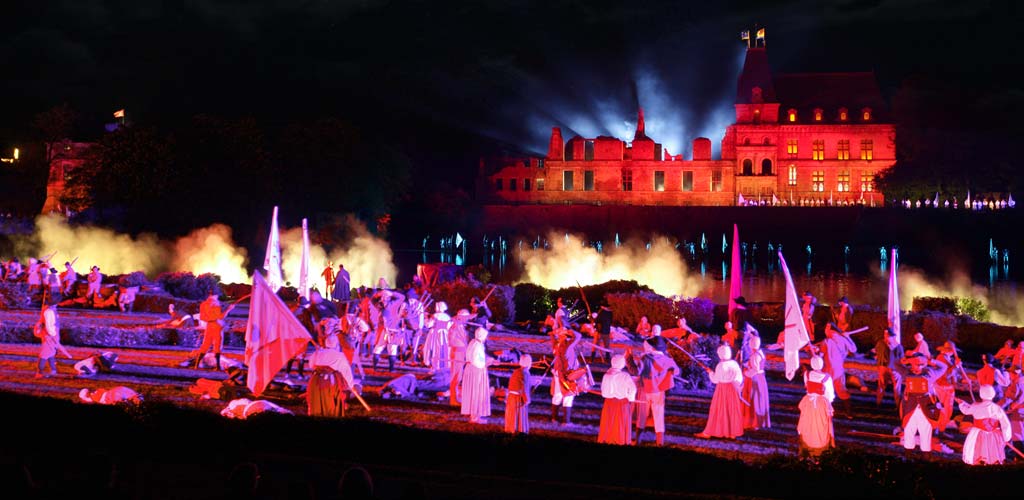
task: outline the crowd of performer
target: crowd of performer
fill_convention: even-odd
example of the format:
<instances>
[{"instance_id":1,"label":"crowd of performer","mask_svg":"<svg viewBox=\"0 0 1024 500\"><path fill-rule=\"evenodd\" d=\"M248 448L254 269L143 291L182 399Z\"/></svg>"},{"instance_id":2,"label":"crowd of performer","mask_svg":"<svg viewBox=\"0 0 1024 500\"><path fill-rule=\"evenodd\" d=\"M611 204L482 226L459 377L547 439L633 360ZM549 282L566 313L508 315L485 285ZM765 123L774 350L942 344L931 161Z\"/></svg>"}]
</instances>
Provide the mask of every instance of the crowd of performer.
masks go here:
<instances>
[{"instance_id":1,"label":"crowd of performer","mask_svg":"<svg viewBox=\"0 0 1024 500\"><path fill-rule=\"evenodd\" d=\"M425 366L424 375L405 374L384 385L380 393L383 398L403 398L421 391L446 400L472 423L487 423L495 394L489 370L497 366L509 370L508 386L501 392L505 402L504 429L511 433L530 433L530 408L537 386L550 377L550 421L571 426L574 400L585 393L603 397L598 442L623 445L641 445L646 429L653 427L655 445L664 445L666 401L682 371L672 354L683 354L706 370L708 381L714 388L704 429L695 437L737 439L746 433L772 427L765 350L778 349L784 342L782 335L774 345L764 345L743 297L737 297L718 342L716 365L708 366L690 352L704 335L693 331L682 317L669 331L643 317L626 342L612 342L612 309L606 305L583 317L573 315L560 297L545 326L550 337L550 354L537 361L516 349L497 353L488 347L492 314L487 304L490 294L474 297L454 315L420 283L392 290L383 283L375 289L348 290L348 277L341 265L338 272L323 273L330 293L326 298L315 289L295 304L293 313L314 339L314 348L289 361L283 374L309 380L306 395L308 415L343 417L350 394L359 400L367 363L375 369L384 361L390 374L397 366ZM1003 463L1007 444L1024 439L1024 380L1020 377L1024 346L1008 342L999 352L982 357L983 367L975 375L979 390L969 389L971 403L956 396L958 384L971 383L952 341L936 347L934 355L922 336L916 335L914 349L905 352L897 333L889 329L872 349L878 376L875 405L882 405L889 388L901 428L900 442L906 450L932 451L952 420L955 409L974 418L963 449L963 461L970 464ZM836 444L833 422L836 405L846 419L854 416L845 370L846 359L858 350L851 332L853 309L844 296L832 309L832 318L823 325L824 339L806 346L808 360L800 375L807 394L799 401L797 430L802 454L815 457ZM224 308L214 293L200 305L199 317L205 329L201 346L189 354L197 365L212 350L214 368L221 369L224 320L234 305ZM48 377L56 372L54 359L58 353L71 357L59 342L56 294L45 301L35 332L42 342L36 377ZM814 319L816 299L808 292L803 295L802 315L812 339L818 325ZM598 384L590 365L599 361L609 366ZM238 370L220 385L238 381Z\"/></svg>"}]
</instances>

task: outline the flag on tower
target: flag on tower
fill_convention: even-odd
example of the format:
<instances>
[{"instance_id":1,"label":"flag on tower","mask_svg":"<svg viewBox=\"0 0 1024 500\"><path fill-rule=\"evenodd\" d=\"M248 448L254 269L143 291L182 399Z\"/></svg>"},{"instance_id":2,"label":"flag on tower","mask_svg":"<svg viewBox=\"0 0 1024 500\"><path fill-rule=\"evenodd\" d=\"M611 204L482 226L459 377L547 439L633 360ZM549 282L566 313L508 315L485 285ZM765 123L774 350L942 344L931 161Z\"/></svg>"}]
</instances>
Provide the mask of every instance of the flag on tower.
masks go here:
<instances>
[{"instance_id":1,"label":"flag on tower","mask_svg":"<svg viewBox=\"0 0 1024 500\"><path fill-rule=\"evenodd\" d=\"M125 109L121 109L116 111L113 113L114 118L124 118L125 116Z\"/></svg>"},{"instance_id":2,"label":"flag on tower","mask_svg":"<svg viewBox=\"0 0 1024 500\"><path fill-rule=\"evenodd\" d=\"M765 28L761 28L757 30L756 34L756 38L759 40L764 40L765 38Z\"/></svg>"},{"instance_id":3,"label":"flag on tower","mask_svg":"<svg viewBox=\"0 0 1024 500\"><path fill-rule=\"evenodd\" d=\"M749 41L750 37L750 32L748 31L741 31L741 35L740 33L741 40L745 41Z\"/></svg>"}]
</instances>

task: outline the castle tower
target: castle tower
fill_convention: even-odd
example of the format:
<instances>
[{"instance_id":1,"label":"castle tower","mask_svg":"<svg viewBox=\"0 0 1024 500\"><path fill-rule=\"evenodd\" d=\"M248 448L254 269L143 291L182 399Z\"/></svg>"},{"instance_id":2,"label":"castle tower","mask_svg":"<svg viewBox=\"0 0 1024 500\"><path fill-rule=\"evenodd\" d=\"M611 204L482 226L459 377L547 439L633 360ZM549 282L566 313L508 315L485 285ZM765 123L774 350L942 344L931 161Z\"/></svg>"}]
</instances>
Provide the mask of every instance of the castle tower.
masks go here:
<instances>
[{"instance_id":1,"label":"castle tower","mask_svg":"<svg viewBox=\"0 0 1024 500\"><path fill-rule=\"evenodd\" d=\"M549 148L547 156L547 159L560 161L564 159L564 142L562 138L561 132L559 127L553 127L549 143Z\"/></svg>"}]
</instances>

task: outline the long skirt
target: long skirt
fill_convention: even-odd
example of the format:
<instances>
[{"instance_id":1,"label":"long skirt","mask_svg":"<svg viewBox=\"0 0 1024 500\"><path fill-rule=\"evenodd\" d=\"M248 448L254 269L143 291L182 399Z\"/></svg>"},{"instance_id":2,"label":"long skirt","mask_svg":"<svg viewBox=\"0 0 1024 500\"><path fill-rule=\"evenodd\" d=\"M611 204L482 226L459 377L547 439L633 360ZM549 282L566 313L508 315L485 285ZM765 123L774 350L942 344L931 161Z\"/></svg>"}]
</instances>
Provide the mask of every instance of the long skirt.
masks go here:
<instances>
[{"instance_id":1,"label":"long skirt","mask_svg":"<svg viewBox=\"0 0 1024 500\"><path fill-rule=\"evenodd\" d=\"M629 400L624 398L605 398L601 416L598 442L603 443L625 445L631 444L631 440L630 435L632 423L632 409Z\"/></svg>"},{"instance_id":2,"label":"long skirt","mask_svg":"<svg viewBox=\"0 0 1024 500\"><path fill-rule=\"evenodd\" d=\"M490 416L491 412L490 397L490 390L488 376L486 368L478 368L470 364L466 364L463 372L462 391L462 399L461 414L477 418Z\"/></svg>"},{"instance_id":3,"label":"long skirt","mask_svg":"<svg viewBox=\"0 0 1024 500\"><path fill-rule=\"evenodd\" d=\"M765 375L764 373L760 373L751 378L745 378L743 388L743 396L751 404L747 405L743 405L743 413L744 429L771 428L769 409L769 397Z\"/></svg>"},{"instance_id":4,"label":"long skirt","mask_svg":"<svg viewBox=\"0 0 1024 500\"><path fill-rule=\"evenodd\" d=\"M307 403L308 415L312 416L331 417L335 418L344 416L344 403L346 396L344 391L346 383L341 375L336 371L323 367L318 367L310 379L307 390Z\"/></svg>"},{"instance_id":5,"label":"long skirt","mask_svg":"<svg viewBox=\"0 0 1024 500\"><path fill-rule=\"evenodd\" d=\"M977 427L972 427L968 434L963 447L962 459L964 463L971 465L990 464L1001 464L1006 460L1005 443L1000 429L987 431Z\"/></svg>"},{"instance_id":6,"label":"long skirt","mask_svg":"<svg viewBox=\"0 0 1024 500\"><path fill-rule=\"evenodd\" d=\"M834 447L833 409L832 405L824 396L816 394L805 394L798 406L800 413L797 429L802 445L813 454L818 454L828 448Z\"/></svg>"},{"instance_id":7,"label":"long skirt","mask_svg":"<svg viewBox=\"0 0 1024 500\"><path fill-rule=\"evenodd\" d=\"M708 420L703 433L712 437L736 438L743 434L742 406L737 389L733 383L721 383L716 385L711 403Z\"/></svg>"},{"instance_id":8,"label":"long skirt","mask_svg":"<svg viewBox=\"0 0 1024 500\"><path fill-rule=\"evenodd\" d=\"M1024 441L1024 417L1017 412L1008 415L1010 420L1012 433L1012 440L1017 441Z\"/></svg>"},{"instance_id":9,"label":"long skirt","mask_svg":"<svg viewBox=\"0 0 1024 500\"><path fill-rule=\"evenodd\" d=\"M506 399L505 418L505 425L504 430L508 433L529 433L529 420L528 407L522 395L514 394L509 394Z\"/></svg>"}]
</instances>

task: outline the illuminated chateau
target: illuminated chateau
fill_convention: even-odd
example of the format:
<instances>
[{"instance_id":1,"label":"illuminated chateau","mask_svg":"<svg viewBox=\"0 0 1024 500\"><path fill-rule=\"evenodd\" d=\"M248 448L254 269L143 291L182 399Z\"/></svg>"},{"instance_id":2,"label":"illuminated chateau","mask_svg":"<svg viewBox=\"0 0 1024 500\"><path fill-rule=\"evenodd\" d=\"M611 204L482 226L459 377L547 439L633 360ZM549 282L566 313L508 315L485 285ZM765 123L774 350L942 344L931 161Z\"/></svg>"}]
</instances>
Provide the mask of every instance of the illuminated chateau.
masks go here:
<instances>
[{"instance_id":1,"label":"illuminated chateau","mask_svg":"<svg viewBox=\"0 0 1024 500\"><path fill-rule=\"evenodd\" d=\"M565 141L559 128L554 126L545 158L502 159L493 164L482 164L477 188L480 201L492 205L547 204L721 206L755 202L783 205L882 205L884 197L874 189L877 174L895 164L895 132L873 73L835 73L771 74L765 47L749 47L738 83L735 104L736 122L727 127L721 140L721 159L713 159L710 139L694 138L691 158L669 154L655 139L647 136L641 109L633 141L604 136L589 138L577 136Z\"/></svg>"}]
</instances>

